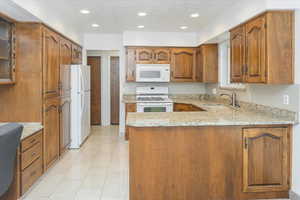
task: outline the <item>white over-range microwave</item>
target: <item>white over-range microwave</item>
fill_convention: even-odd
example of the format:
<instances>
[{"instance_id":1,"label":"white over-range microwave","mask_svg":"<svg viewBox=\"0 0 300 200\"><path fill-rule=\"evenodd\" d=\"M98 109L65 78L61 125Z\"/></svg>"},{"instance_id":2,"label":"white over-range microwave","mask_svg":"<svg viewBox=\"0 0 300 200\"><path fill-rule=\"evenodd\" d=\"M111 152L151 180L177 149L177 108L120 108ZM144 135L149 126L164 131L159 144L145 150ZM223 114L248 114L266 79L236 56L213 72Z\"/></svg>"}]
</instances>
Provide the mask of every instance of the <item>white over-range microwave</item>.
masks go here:
<instances>
[{"instance_id":1,"label":"white over-range microwave","mask_svg":"<svg viewBox=\"0 0 300 200\"><path fill-rule=\"evenodd\" d=\"M136 64L136 82L170 82L170 65L168 64Z\"/></svg>"}]
</instances>

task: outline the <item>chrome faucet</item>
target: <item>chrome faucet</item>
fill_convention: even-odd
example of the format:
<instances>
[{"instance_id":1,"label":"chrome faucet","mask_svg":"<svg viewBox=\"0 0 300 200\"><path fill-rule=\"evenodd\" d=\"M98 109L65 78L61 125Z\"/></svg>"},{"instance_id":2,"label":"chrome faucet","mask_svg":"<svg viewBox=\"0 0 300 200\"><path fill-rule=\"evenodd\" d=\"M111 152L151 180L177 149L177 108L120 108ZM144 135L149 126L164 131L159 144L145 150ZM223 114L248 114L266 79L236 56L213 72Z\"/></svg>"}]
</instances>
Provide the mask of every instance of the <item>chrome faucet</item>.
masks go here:
<instances>
[{"instance_id":1,"label":"chrome faucet","mask_svg":"<svg viewBox=\"0 0 300 200\"><path fill-rule=\"evenodd\" d=\"M234 91L231 95L229 94L220 94L220 96L228 96L231 100L231 101L230 105L234 107L240 107L237 101L237 96L235 92Z\"/></svg>"}]
</instances>

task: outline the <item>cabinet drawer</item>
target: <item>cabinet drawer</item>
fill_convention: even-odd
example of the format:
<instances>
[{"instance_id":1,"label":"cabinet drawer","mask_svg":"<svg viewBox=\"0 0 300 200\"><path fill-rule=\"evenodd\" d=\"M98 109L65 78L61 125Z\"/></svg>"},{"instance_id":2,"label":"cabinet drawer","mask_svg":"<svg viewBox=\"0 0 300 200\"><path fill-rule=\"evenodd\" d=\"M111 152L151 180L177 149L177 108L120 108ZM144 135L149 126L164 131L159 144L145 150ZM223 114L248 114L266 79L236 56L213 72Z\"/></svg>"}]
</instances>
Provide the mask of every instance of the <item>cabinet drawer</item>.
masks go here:
<instances>
[{"instance_id":1,"label":"cabinet drawer","mask_svg":"<svg viewBox=\"0 0 300 200\"><path fill-rule=\"evenodd\" d=\"M42 131L39 132L27 138L21 142L21 152L25 152L25 151L33 146L38 143L42 143Z\"/></svg>"},{"instance_id":2,"label":"cabinet drawer","mask_svg":"<svg viewBox=\"0 0 300 200\"><path fill-rule=\"evenodd\" d=\"M35 182L42 174L42 160L40 157L39 159L35 161L27 168L21 173L21 193L24 194Z\"/></svg>"},{"instance_id":3,"label":"cabinet drawer","mask_svg":"<svg viewBox=\"0 0 300 200\"><path fill-rule=\"evenodd\" d=\"M42 156L42 146L41 142L39 142L37 143L26 151L21 154L21 170L23 170L27 167L34 161L40 157Z\"/></svg>"}]
</instances>

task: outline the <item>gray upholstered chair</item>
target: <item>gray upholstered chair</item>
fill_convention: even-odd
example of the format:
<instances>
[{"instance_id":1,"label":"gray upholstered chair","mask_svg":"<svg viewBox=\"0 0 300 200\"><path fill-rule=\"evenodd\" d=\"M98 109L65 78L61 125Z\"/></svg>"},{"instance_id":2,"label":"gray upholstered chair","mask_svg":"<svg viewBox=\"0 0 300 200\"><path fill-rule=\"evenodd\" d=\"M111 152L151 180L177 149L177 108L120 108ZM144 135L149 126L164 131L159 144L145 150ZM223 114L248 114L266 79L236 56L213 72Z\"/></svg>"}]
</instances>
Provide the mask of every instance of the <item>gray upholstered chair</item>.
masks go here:
<instances>
[{"instance_id":1,"label":"gray upholstered chair","mask_svg":"<svg viewBox=\"0 0 300 200\"><path fill-rule=\"evenodd\" d=\"M13 181L15 168L15 164L17 151L19 144L20 146L21 135L23 130L23 126L15 123L11 123L6 125L0 126L0 197L5 194L8 190Z\"/></svg>"}]
</instances>

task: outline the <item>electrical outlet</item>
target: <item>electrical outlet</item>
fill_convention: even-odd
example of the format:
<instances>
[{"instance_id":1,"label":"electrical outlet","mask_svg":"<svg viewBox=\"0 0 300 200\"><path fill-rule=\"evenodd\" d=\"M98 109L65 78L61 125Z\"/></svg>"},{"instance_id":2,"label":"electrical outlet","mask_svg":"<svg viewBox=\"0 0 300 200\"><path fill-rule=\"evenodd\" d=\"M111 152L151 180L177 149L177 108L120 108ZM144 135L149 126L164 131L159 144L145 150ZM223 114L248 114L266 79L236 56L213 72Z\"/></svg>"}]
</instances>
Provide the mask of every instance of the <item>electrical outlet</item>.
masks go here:
<instances>
[{"instance_id":1,"label":"electrical outlet","mask_svg":"<svg viewBox=\"0 0 300 200\"><path fill-rule=\"evenodd\" d=\"M217 94L217 89L215 88L213 88L212 91L213 94Z\"/></svg>"},{"instance_id":2,"label":"electrical outlet","mask_svg":"<svg viewBox=\"0 0 300 200\"><path fill-rule=\"evenodd\" d=\"M288 105L289 103L289 95L283 95L283 104Z\"/></svg>"}]
</instances>

